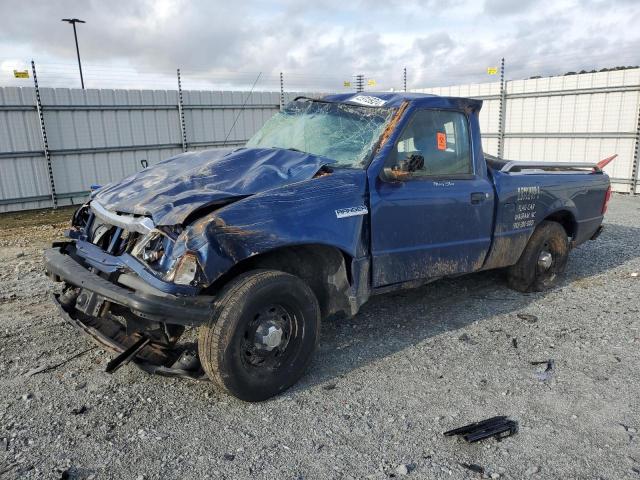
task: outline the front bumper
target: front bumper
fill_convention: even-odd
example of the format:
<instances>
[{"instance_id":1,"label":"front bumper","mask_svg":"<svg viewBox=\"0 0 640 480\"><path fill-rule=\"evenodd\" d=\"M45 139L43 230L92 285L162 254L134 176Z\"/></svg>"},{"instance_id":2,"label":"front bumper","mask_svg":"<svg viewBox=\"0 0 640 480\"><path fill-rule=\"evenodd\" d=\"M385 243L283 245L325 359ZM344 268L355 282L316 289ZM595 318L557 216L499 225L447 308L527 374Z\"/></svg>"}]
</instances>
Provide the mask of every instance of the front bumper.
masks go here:
<instances>
[{"instance_id":1,"label":"front bumper","mask_svg":"<svg viewBox=\"0 0 640 480\"><path fill-rule=\"evenodd\" d=\"M213 312L212 302L208 299L203 299L199 297L179 297L175 296L165 297L137 293L113 283L86 268L71 256L63 252L59 246L44 251L45 270L51 278L81 288L83 292L90 292L96 295L87 296L81 294L78 298L79 302L91 302L95 305L100 305L107 301L130 309L132 313L144 319L170 324L186 326L199 325L210 319ZM79 307L89 307L81 303Z\"/></svg>"},{"instance_id":2,"label":"front bumper","mask_svg":"<svg viewBox=\"0 0 640 480\"><path fill-rule=\"evenodd\" d=\"M45 270L50 277L57 281L63 281L70 287L61 294L53 296L62 317L91 337L96 343L121 354L109 363L116 362L139 341L145 340L144 346L137 349L131 357L118 363L124 364L130 361L146 372L168 376L204 380L206 376L201 368L195 343L178 343L185 326L198 325L210 319L213 310L211 297L195 297L159 296L135 292L112 282L98 274L96 267L84 267L82 258L77 257L73 243L65 243L47 250L44 254Z\"/></svg>"}]
</instances>

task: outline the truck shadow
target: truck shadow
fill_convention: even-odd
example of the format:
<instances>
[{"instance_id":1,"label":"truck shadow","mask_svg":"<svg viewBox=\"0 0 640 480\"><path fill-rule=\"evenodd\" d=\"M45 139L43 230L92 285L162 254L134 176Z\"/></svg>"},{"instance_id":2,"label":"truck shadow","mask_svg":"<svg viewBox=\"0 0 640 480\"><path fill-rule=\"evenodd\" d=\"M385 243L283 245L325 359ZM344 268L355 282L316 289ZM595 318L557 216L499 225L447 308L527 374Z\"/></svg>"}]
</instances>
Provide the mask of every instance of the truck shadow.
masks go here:
<instances>
[{"instance_id":1,"label":"truck shadow","mask_svg":"<svg viewBox=\"0 0 640 480\"><path fill-rule=\"evenodd\" d=\"M335 382L352 371L446 332L462 328L474 322L481 322L502 315L516 315L532 303L544 299L550 292L524 294L509 289L503 271L487 271L455 278L445 279L417 288L372 297L356 316L350 319L329 319L323 323L319 349L307 375L284 396L318 384ZM595 278L640 255L637 245L640 228L608 223L604 232L597 241L585 243L572 252L566 272L556 289L567 287L577 291L566 293L576 296L592 294L602 280Z\"/></svg>"}]
</instances>

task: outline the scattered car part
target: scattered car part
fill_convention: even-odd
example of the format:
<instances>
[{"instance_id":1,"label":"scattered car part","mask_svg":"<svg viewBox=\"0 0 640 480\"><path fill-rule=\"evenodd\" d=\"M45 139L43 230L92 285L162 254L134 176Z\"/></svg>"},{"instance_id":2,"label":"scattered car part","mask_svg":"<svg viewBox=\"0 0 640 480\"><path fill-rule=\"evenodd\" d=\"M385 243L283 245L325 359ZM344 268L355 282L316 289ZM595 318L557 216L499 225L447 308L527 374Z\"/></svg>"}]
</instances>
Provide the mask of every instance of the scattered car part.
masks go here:
<instances>
[{"instance_id":1,"label":"scattered car part","mask_svg":"<svg viewBox=\"0 0 640 480\"><path fill-rule=\"evenodd\" d=\"M451 430L444 433L445 436L461 436L466 441L470 443L476 442L488 438L494 437L500 439L513 435L518 432L518 422L510 419L506 416L496 416L488 419Z\"/></svg>"}]
</instances>

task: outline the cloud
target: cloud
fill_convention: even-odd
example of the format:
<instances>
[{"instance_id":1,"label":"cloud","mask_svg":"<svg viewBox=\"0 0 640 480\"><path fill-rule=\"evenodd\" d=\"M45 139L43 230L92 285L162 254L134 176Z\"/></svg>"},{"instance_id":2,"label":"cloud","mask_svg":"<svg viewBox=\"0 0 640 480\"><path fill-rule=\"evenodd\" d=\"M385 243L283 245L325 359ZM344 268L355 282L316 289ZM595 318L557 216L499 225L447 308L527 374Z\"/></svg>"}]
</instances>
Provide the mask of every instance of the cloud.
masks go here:
<instances>
[{"instance_id":1,"label":"cloud","mask_svg":"<svg viewBox=\"0 0 640 480\"><path fill-rule=\"evenodd\" d=\"M600 0L521 1L487 0L482 4L469 0L446 2L410 0L318 0L314 2L255 0L232 2L201 0L164 0L58 1L32 0L27 8L0 1L0 14L4 20L0 35L0 63L33 58L49 69L51 85L56 78L61 86L76 79L75 49L71 27L58 19L74 16L88 21L77 29L89 86L147 85L151 88L171 88L176 68L181 67L189 89L217 85L226 88L245 88L263 71L259 88L278 89L280 72L285 72L285 81L290 88L336 90L355 73L376 79L379 88L400 87L403 67L407 67L411 87L489 81L485 67L497 65L504 56L510 79L640 62L640 33L635 26L640 18L636 0L612 0L616 8L606 8Z\"/></svg>"},{"instance_id":2,"label":"cloud","mask_svg":"<svg viewBox=\"0 0 640 480\"><path fill-rule=\"evenodd\" d=\"M540 5L540 0L485 0L484 11L487 15L499 16L503 16L526 13L534 4Z\"/></svg>"}]
</instances>

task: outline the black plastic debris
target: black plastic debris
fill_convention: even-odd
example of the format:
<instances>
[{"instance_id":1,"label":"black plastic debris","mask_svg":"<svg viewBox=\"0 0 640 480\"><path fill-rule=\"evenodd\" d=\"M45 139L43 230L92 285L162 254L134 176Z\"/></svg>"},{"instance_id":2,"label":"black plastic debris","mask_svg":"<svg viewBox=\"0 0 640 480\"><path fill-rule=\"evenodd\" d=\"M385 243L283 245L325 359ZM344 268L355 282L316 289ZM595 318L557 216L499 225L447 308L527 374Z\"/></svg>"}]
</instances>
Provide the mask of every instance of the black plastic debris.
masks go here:
<instances>
[{"instance_id":1,"label":"black plastic debris","mask_svg":"<svg viewBox=\"0 0 640 480\"><path fill-rule=\"evenodd\" d=\"M80 415L86 412L87 411L87 407L84 405L80 406L82 407L73 408L70 412L74 415Z\"/></svg>"},{"instance_id":2,"label":"black plastic debris","mask_svg":"<svg viewBox=\"0 0 640 480\"><path fill-rule=\"evenodd\" d=\"M466 441L471 443L488 438L494 437L500 439L513 435L518 432L518 421L512 420L505 416L496 416L491 418L448 431L443 434L446 436L460 436Z\"/></svg>"},{"instance_id":3,"label":"black plastic debris","mask_svg":"<svg viewBox=\"0 0 640 480\"><path fill-rule=\"evenodd\" d=\"M477 464L474 464L460 463L461 466L469 470L477 473L482 475L485 471L483 467Z\"/></svg>"}]
</instances>

